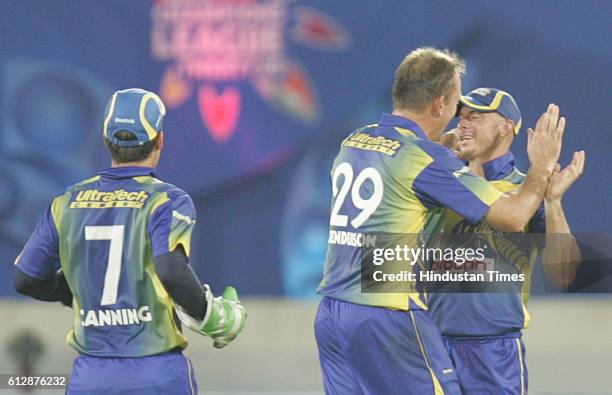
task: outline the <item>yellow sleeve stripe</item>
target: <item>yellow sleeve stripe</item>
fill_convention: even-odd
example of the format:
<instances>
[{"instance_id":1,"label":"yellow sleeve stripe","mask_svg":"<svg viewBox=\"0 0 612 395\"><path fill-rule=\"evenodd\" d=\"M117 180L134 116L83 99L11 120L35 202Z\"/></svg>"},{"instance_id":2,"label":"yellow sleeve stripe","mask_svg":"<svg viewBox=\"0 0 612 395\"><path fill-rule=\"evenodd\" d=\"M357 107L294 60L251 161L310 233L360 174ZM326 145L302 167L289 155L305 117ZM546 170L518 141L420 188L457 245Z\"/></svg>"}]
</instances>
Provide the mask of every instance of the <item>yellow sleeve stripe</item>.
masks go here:
<instances>
[{"instance_id":1,"label":"yellow sleeve stripe","mask_svg":"<svg viewBox=\"0 0 612 395\"><path fill-rule=\"evenodd\" d=\"M170 199L167 193L165 192L164 192L155 197L151 203L151 207L150 214L154 213L157 208L158 208L165 203L169 201L170 201Z\"/></svg>"},{"instance_id":2,"label":"yellow sleeve stripe","mask_svg":"<svg viewBox=\"0 0 612 395\"><path fill-rule=\"evenodd\" d=\"M55 198L52 203L51 208L51 212L54 224L59 235L60 231L62 220L63 215L66 208L70 199L71 193L67 192L63 195Z\"/></svg>"},{"instance_id":3,"label":"yellow sleeve stripe","mask_svg":"<svg viewBox=\"0 0 612 395\"><path fill-rule=\"evenodd\" d=\"M488 207L492 206L495 202L497 200L502 196L505 194L501 192L494 188L492 188L491 193L489 193L484 196L479 196L479 197Z\"/></svg>"}]
</instances>

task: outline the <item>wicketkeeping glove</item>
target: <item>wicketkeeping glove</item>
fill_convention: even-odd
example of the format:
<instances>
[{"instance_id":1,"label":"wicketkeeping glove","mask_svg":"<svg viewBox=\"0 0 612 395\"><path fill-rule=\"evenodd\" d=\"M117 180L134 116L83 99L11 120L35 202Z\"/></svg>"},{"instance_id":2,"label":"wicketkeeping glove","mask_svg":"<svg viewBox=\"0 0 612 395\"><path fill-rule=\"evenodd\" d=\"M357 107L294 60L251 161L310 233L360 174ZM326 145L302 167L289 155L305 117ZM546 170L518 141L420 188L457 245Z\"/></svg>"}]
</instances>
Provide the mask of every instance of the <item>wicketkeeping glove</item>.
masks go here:
<instances>
[{"instance_id":1,"label":"wicketkeeping glove","mask_svg":"<svg viewBox=\"0 0 612 395\"><path fill-rule=\"evenodd\" d=\"M222 297L214 297L208 284L204 284L204 288L207 304L207 309L203 320L199 321L188 315L181 307L177 305L177 313L182 322L195 331L204 335L211 337L215 348L223 348L233 340L241 331L245 325L247 316L246 308L239 301L237 292L234 287L226 287Z\"/></svg>"}]
</instances>

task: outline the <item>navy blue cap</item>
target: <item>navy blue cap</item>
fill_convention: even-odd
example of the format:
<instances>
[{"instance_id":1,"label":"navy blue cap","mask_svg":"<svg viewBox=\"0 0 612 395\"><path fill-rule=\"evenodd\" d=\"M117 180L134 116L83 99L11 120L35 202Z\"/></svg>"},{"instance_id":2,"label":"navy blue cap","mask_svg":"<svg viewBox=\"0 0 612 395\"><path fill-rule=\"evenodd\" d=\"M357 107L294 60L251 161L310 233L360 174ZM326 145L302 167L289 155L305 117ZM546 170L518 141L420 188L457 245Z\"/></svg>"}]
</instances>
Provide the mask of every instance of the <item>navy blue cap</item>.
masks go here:
<instances>
[{"instance_id":1,"label":"navy blue cap","mask_svg":"<svg viewBox=\"0 0 612 395\"><path fill-rule=\"evenodd\" d=\"M154 139L162 129L163 121L165 114L165 107L159 96L152 92L136 88L115 91L106 106L103 127L103 135L112 143L124 147L133 147L141 145ZM129 141L116 139L115 134L121 130L129 131L135 135L136 140Z\"/></svg>"},{"instance_id":2,"label":"navy blue cap","mask_svg":"<svg viewBox=\"0 0 612 395\"><path fill-rule=\"evenodd\" d=\"M502 90L491 88L479 88L473 90L466 95L461 97L460 102L460 106L465 106L475 111L482 112L497 112L503 117L514 121L514 134L518 134L522 123L521 114L517 104L512 96L508 93Z\"/></svg>"}]
</instances>

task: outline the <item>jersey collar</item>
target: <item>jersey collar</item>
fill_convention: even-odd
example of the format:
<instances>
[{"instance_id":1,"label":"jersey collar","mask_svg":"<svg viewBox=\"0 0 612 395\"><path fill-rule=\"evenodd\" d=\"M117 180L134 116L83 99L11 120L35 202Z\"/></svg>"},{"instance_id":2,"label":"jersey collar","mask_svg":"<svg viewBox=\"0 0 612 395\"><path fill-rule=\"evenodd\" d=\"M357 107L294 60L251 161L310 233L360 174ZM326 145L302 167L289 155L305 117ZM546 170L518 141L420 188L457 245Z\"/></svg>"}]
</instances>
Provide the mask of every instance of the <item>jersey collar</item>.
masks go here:
<instances>
[{"instance_id":1,"label":"jersey collar","mask_svg":"<svg viewBox=\"0 0 612 395\"><path fill-rule=\"evenodd\" d=\"M122 167L106 168L99 171L99 175L106 178L117 179L129 178L139 176L155 176L155 169L148 167L141 167L131 166L129 167Z\"/></svg>"},{"instance_id":2,"label":"jersey collar","mask_svg":"<svg viewBox=\"0 0 612 395\"><path fill-rule=\"evenodd\" d=\"M414 133L418 138L427 140L429 138L427 136L420 126L415 122L407 118L400 116L387 113L383 113L381 116L378 125L384 127L397 127L401 128L406 129Z\"/></svg>"},{"instance_id":3,"label":"jersey collar","mask_svg":"<svg viewBox=\"0 0 612 395\"><path fill-rule=\"evenodd\" d=\"M483 170L485 179L490 181L502 179L506 177L514 171L515 165L515 158L511 151L501 156L490 161L486 162L482 165Z\"/></svg>"}]
</instances>

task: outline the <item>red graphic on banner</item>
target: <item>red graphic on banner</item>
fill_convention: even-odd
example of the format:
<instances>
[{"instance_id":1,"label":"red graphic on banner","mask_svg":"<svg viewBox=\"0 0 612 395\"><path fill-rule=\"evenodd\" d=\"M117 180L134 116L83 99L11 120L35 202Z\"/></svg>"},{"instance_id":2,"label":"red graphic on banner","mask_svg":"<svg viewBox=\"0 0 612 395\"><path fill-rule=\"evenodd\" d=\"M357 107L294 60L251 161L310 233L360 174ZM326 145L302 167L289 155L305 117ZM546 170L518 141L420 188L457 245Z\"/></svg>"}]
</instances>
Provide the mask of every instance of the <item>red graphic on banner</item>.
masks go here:
<instances>
[{"instance_id":1,"label":"red graphic on banner","mask_svg":"<svg viewBox=\"0 0 612 395\"><path fill-rule=\"evenodd\" d=\"M296 18L297 22L292 32L293 39L303 44L313 47L330 50L335 50L342 49L350 45L351 40L349 34L340 24L330 17L316 10L306 7L300 7L296 12Z\"/></svg>"},{"instance_id":2,"label":"red graphic on banner","mask_svg":"<svg viewBox=\"0 0 612 395\"><path fill-rule=\"evenodd\" d=\"M223 92L218 95L214 86L203 86L199 88L198 96L201 116L211 135L216 142L220 143L224 143L232 136L239 117L241 104L241 96L239 90L234 87L228 87Z\"/></svg>"},{"instance_id":3,"label":"red graphic on banner","mask_svg":"<svg viewBox=\"0 0 612 395\"><path fill-rule=\"evenodd\" d=\"M312 85L308 79L305 70L298 64L296 63L291 65L284 77L282 82L278 84L276 92L273 98L273 103L278 105L285 111L296 114L303 119L314 119L317 115L317 106L316 97L312 89Z\"/></svg>"}]
</instances>

